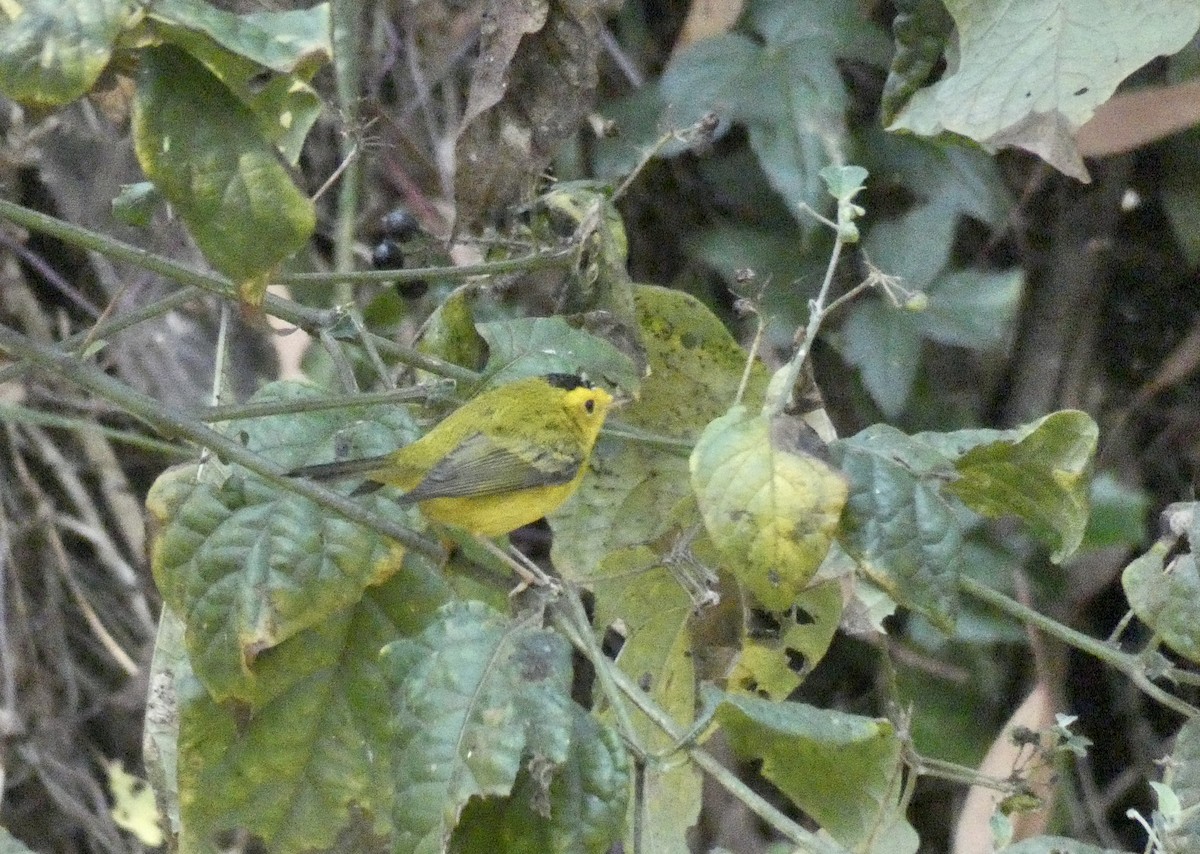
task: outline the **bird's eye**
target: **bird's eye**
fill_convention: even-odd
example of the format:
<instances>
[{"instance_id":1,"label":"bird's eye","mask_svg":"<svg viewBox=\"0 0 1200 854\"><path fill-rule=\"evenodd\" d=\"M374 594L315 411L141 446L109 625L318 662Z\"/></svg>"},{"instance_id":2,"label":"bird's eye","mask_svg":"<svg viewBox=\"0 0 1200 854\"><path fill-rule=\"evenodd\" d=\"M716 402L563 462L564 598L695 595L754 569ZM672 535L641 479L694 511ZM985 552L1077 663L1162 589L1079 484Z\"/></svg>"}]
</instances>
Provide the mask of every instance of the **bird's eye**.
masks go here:
<instances>
[{"instance_id":1,"label":"bird's eye","mask_svg":"<svg viewBox=\"0 0 1200 854\"><path fill-rule=\"evenodd\" d=\"M585 408L588 413L593 413L595 406L594 400L589 399L584 404Z\"/></svg>"}]
</instances>

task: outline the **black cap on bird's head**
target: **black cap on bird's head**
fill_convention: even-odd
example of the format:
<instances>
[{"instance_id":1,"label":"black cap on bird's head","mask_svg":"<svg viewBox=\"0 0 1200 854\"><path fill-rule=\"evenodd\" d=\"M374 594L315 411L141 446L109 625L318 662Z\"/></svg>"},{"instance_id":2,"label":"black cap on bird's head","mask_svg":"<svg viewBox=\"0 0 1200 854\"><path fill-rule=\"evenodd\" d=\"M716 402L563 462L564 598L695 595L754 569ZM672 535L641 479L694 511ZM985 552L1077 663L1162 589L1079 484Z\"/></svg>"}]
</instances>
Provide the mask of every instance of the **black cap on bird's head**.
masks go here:
<instances>
[{"instance_id":1,"label":"black cap on bird's head","mask_svg":"<svg viewBox=\"0 0 1200 854\"><path fill-rule=\"evenodd\" d=\"M591 389L595 386L584 376L574 374L556 373L551 373L544 376L546 380L551 386L564 390L569 391L579 388Z\"/></svg>"}]
</instances>

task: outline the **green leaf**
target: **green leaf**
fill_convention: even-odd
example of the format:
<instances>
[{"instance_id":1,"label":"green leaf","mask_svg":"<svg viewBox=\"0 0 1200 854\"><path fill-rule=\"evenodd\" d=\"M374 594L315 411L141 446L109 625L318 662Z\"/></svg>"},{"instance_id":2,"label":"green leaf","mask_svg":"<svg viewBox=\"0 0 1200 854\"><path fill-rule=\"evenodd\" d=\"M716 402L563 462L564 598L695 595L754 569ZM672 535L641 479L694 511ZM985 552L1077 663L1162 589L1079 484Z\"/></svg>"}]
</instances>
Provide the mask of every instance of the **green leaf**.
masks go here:
<instances>
[{"instance_id":1,"label":"green leaf","mask_svg":"<svg viewBox=\"0 0 1200 854\"><path fill-rule=\"evenodd\" d=\"M217 462L207 462L203 479L199 467L191 464L167 471L151 488L146 505L158 528L151 549L152 570L164 600L186 623L186 645L198 678L219 699L236 696L254 703L262 701L254 660L264 652L358 600L366 587L381 582L397 569L403 551L392 541L331 514L309 500L270 485L238 467L226 470ZM322 454L332 459L334 441L372 453L393 449L415 434L407 411L390 405L267 417L237 422L247 448L262 453L288 469ZM282 382L264 390L255 400L286 400L316 395L315 388ZM398 513L383 493L366 498L381 512Z\"/></svg>"},{"instance_id":2,"label":"green leaf","mask_svg":"<svg viewBox=\"0 0 1200 854\"><path fill-rule=\"evenodd\" d=\"M645 545L607 552L590 580L596 603L595 624L599 632L618 626L624 639L616 664L642 687L658 705L675 720L689 725L696 715L696 675L692 640L688 625L696 605L686 588L652 548ZM639 809L645 850L687 853L687 829L697 822L701 805L701 778L696 768L685 762L646 767L640 800L634 806ZM629 709L635 733L644 748L661 752L676 747L672 740L640 711Z\"/></svg>"},{"instance_id":3,"label":"green leaf","mask_svg":"<svg viewBox=\"0 0 1200 854\"><path fill-rule=\"evenodd\" d=\"M881 99L881 106L884 124L889 124L895 119L896 113L914 92L923 85L941 57L941 52L950 35L953 23L941 0L901 0L895 4L897 13L892 22L895 50Z\"/></svg>"},{"instance_id":4,"label":"green leaf","mask_svg":"<svg viewBox=\"0 0 1200 854\"><path fill-rule=\"evenodd\" d=\"M673 509L691 496L688 466L689 444L711 420L726 412L736 393L748 357L719 319L697 299L679 291L641 284L635 291L640 330L647 347L650 373L642 382L640 397L610 417L610 428L628 427L671 439L686 440L678 443L602 438L592 455L591 470L572 500L549 517L555 535L552 550L553 563L565 576L584 583L604 555L621 547L653 542L674 528L685 528L699 520L694 508L686 521L675 518ZM768 378L761 364L754 365L746 399L761 400Z\"/></svg>"},{"instance_id":5,"label":"green leaf","mask_svg":"<svg viewBox=\"0 0 1200 854\"><path fill-rule=\"evenodd\" d=\"M33 850L24 845L20 840L13 836L4 828L0 825L0 854L35 854Z\"/></svg>"},{"instance_id":6,"label":"green leaf","mask_svg":"<svg viewBox=\"0 0 1200 854\"><path fill-rule=\"evenodd\" d=\"M738 271L748 269L754 270L760 280L773 282L765 295L772 307L779 306L778 310L790 309L789 314L801 314L795 303L803 306L806 302L798 297L795 281L819 283L820 279L799 232L789 219L781 226L765 228L730 222L699 229L688 237L687 244L690 254L720 274L729 285L735 285Z\"/></svg>"},{"instance_id":7,"label":"green leaf","mask_svg":"<svg viewBox=\"0 0 1200 854\"><path fill-rule=\"evenodd\" d=\"M772 420L743 406L735 406L725 415L711 422L701 435L690 460L692 481L705 526L733 575L769 610L787 610L811 579L830 548L846 496L846 482L839 472L784 438L785 419Z\"/></svg>"},{"instance_id":8,"label":"green leaf","mask_svg":"<svg viewBox=\"0 0 1200 854\"><path fill-rule=\"evenodd\" d=\"M1166 547L1157 543L1149 551L1132 561L1122 573L1122 585L1133 612L1173 650L1193 662L1200 662L1200 574L1194 554L1186 552L1175 557L1164 567Z\"/></svg>"},{"instance_id":9,"label":"green leaf","mask_svg":"<svg viewBox=\"0 0 1200 854\"><path fill-rule=\"evenodd\" d=\"M323 106L319 95L307 83L319 67L332 59L330 4L320 3L311 8L237 15L196 0L158 0L151 9L155 32L165 41L181 47L198 60L245 104L256 117L262 136L276 145L287 162L296 167L303 143ZM264 82L263 69L275 72Z\"/></svg>"},{"instance_id":10,"label":"green leaf","mask_svg":"<svg viewBox=\"0 0 1200 854\"><path fill-rule=\"evenodd\" d=\"M475 325L468 294L465 290L456 290L432 313L426 323L418 345L420 351L473 370L480 370L486 362L488 347L486 340L481 336Z\"/></svg>"},{"instance_id":11,"label":"green leaf","mask_svg":"<svg viewBox=\"0 0 1200 854\"><path fill-rule=\"evenodd\" d=\"M828 0L798 4L776 0L757 0L747 8L747 19L757 38L735 33L702 40L675 57L662 76L661 85L671 124L687 127L709 112L747 128L750 143L776 191L791 207L802 201L817 209L825 207L825 189L817 173L831 162L833 152L846 153L845 89L836 60L858 59L883 65L889 49L883 34L868 23L850 1Z\"/></svg>"},{"instance_id":12,"label":"green leaf","mask_svg":"<svg viewBox=\"0 0 1200 854\"><path fill-rule=\"evenodd\" d=\"M399 636L419 632L449 594L444 582L433 567L409 557L404 570L383 585L369 589L363 599L279 645L259 660L258 667L269 700L253 710L238 702L218 703L186 672L175 674L180 706L179 785L183 814L182 850L197 850L199 843L222 831L241 827L261 837L271 851L286 854L329 849L335 840L389 833L394 794L393 777L386 750L389 739L389 694L379 656L380 647Z\"/></svg>"},{"instance_id":13,"label":"green leaf","mask_svg":"<svg viewBox=\"0 0 1200 854\"><path fill-rule=\"evenodd\" d=\"M570 691L570 647L556 634L508 619L479 603L450 603L440 611L435 621L417 638L397 640L384 649L384 664L394 689L393 776L396 788L395 811L396 851L441 852L470 798L509 795L525 758L558 767L567 761L574 723Z\"/></svg>"},{"instance_id":14,"label":"green leaf","mask_svg":"<svg viewBox=\"0 0 1200 854\"><path fill-rule=\"evenodd\" d=\"M947 131L969 137L991 151L1010 145L1031 151L1065 173L1086 181L1088 175L1074 142L1074 134L1113 93L1124 78L1155 57L1173 53L1186 45L1200 24L1200 7L1189 0L1148 0L1138 3L1110 3L1103 0L1081 0L1049 16L1041 0L1022 0L1000 4L947 0L946 5L957 27L956 60L943 80L914 94L888 128L930 136Z\"/></svg>"},{"instance_id":15,"label":"green leaf","mask_svg":"<svg viewBox=\"0 0 1200 854\"><path fill-rule=\"evenodd\" d=\"M257 116L201 64L176 48L166 47L146 50L141 58L133 123L136 151L143 170L174 206L210 263L243 287L244 298L256 305L265 293L265 277L285 259L305 245L315 226L315 208L304 192L293 183L271 140L262 135Z\"/></svg>"},{"instance_id":16,"label":"green leaf","mask_svg":"<svg viewBox=\"0 0 1200 854\"><path fill-rule=\"evenodd\" d=\"M329 3L319 3L309 8L244 14L234 14L198 0L156 0L149 12L165 38L192 48L196 41L184 41L181 30L204 37L230 54L281 74L288 74L308 68L312 70L332 59ZM212 53L196 54L208 64Z\"/></svg>"},{"instance_id":17,"label":"green leaf","mask_svg":"<svg viewBox=\"0 0 1200 854\"><path fill-rule=\"evenodd\" d=\"M829 193L837 200L847 202L864 189L864 185L869 173L865 168L856 165L842 166L834 165L826 167L819 172L819 176L826 185Z\"/></svg>"},{"instance_id":18,"label":"green leaf","mask_svg":"<svg viewBox=\"0 0 1200 854\"><path fill-rule=\"evenodd\" d=\"M640 822L644 850L670 854L689 854L692 850L688 843L689 829L696 824L700 817L703 777L692 763L682 761L676 764L666 763L653 763L646 768L643 779Z\"/></svg>"},{"instance_id":19,"label":"green leaf","mask_svg":"<svg viewBox=\"0 0 1200 854\"><path fill-rule=\"evenodd\" d=\"M1200 802L1200 721L1193 719L1184 723L1177 734L1172 754L1163 765L1164 770L1163 781L1171 787L1178 799L1185 818L1167 832L1165 841L1171 850L1182 851L1196 850L1200 845L1200 819L1197 815L1197 806Z\"/></svg>"},{"instance_id":20,"label":"green leaf","mask_svg":"<svg viewBox=\"0 0 1200 854\"><path fill-rule=\"evenodd\" d=\"M860 370L864 386L881 410L890 417L898 417L906 406L919 367L921 351L921 338L913 316L892 307L882 300L869 300L857 304L841 330L843 353L848 362Z\"/></svg>"},{"instance_id":21,"label":"green leaf","mask_svg":"<svg viewBox=\"0 0 1200 854\"><path fill-rule=\"evenodd\" d=\"M867 576L900 603L923 614L944 631L952 630L958 606L956 578L963 561L963 530L954 507L943 492L943 485L957 476L952 461L935 447L886 425L877 425L831 445L834 460L850 479L850 491L843 519L842 546L856 559Z\"/></svg>"},{"instance_id":22,"label":"green leaf","mask_svg":"<svg viewBox=\"0 0 1200 854\"><path fill-rule=\"evenodd\" d=\"M1052 561L1061 562L1075 552L1083 538L1089 514L1088 495L1091 466L1098 440L1098 429L1094 421L1084 412L1067 410L1051 414L1022 427L1007 431L969 430L946 434L921 434L916 438L939 448L965 451L954 464L960 476L946 488L971 508L988 517L1016 516L1028 525L1034 534L1053 548Z\"/></svg>"},{"instance_id":23,"label":"green leaf","mask_svg":"<svg viewBox=\"0 0 1200 854\"><path fill-rule=\"evenodd\" d=\"M882 838L909 838L915 843L915 835L893 827L904 820L898 815L903 771L900 741L888 720L868 718L791 702L773 702L753 697L724 694L712 688L705 688L705 702L715 706L715 720L722 726L735 753L744 761L762 761L762 774L840 843L856 850L904 852L904 847L885 849L876 847Z\"/></svg>"},{"instance_id":24,"label":"green leaf","mask_svg":"<svg viewBox=\"0 0 1200 854\"><path fill-rule=\"evenodd\" d=\"M1147 540L1147 514L1150 504L1150 498L1144 490L1123 484L1111 472L1102 472L1092 480L1090 498L1091 511L1083 540L1080 545L1080 552L1084 552L1117 546L1135 547Z\"/></svg>"},{"instance_id":25,"label":"green leaf","mask_svg":"<svg viewBox=\"0 0 1200 854\"><path fill-rule=\"evenodd\" d=\"M113 805L110 813L115 824L133 835L147 847L160 847L165 841L153 790L141 779L125 770L120 759L105 762L104 768Z\"/></svg>"},{"instance_id":26,"label":"green leaf","mask_svg":"<svg viewBox=\"0 0 1200 854\"><path fill-rule=\"evenodd\" d=\"M560 316L540 318L523 318L479 324L478 331L488 346L488 360L484 370L488 385L493 387L526 377L551 373L586 373L593 382L610 390L620 389L633 393L639 388L640 377L630 358L604 339L584 331L572 328Z\"/></svg>"},{"instance_id":27,"label":"green leaf","mask_svg":"<svg viewBox=\"0 0 1200 854\"><path fill-rule=\"evenodd\" d=\"M150 226L154 211L162 201L161 193L149 181L128 185L122 185L119 195L112 201L112 210L115 218L128 225L144 228Z\"/></svg>"},{"instance_id":28,"label":"green leaf","mask_svg":"<svg viewBox=\"0 0 1200 854\"><path fill-rule=\"evenodd\" d=\"M130 0L24 0L0 8L0 92L13 100L34 106L57 107L78 99L91 89L109 62L121 30L135 10Z\"/></svg>"},{"instance_id":29,"label":"green leaf","mask_svg":"<svg viewBox=\"0 0 1200 854\"><path fill-rule=\"evenodd\" d=\"M756 695L779 701L786 699L825 655L836 633L842 613L842 595L839 583L835 580L816 584L802 591L797 597L793 606L785 612L758 617L763 625L749 629L743 639L741 649L728 677L729 691Z\"/></svg>"},{"instance_id":30,"label":"green leaf","mask_svg":"<svg viewBox=\"0 0 1200 854\"><path fill-rule=\"evenodd\" d=\"M603 854L620 838L630 793L630 769L626 748L616 733L576 706L573 710L574 727L568 759L560 766L550 769L542 763L531 762L520 770L512 795L506 798L471 799L449 846L457 854L537 854L554 851Z\"/></svg>"},{"instance_id":31,"label":"green leaf","mask_svg":"<svg viewBox=\"0 0 1200 854\"><path fill-rule=\"evenodd\" d=\"M619 624L624 639L617 660L618 665L644 688L660 706L677 720L691 722L695 712L695 668L690 656L691 640L687 626L695 605L687 592L653 550L646 546L636 546L612 552L603 559L592 581L596 602L595 624L600 631ZM655 724L639 712L633 711L635 731L647 747L674 746Z\"/></svg>"},{"instance_id":32,"label":"green leaf","mask_svg":"<svg viewBox=\"0 0 1200 854\"><path fill-rule=\"evenodd\" d=\"M733 403L748 357L721 321L698 299L680 291L640 284L634 292L640 326L650 359L651 373L643 383L640 398L621 412L622 421L666 436L695 439L710 421L727 411ZM751 407L761 401L769 378L760 363L754 363L745 399Z\"/></svg>"},{"instance_id":33,"label":"green leaf","mask_svg":"<svg viewBox=\"0 0 1200 854\"><path fill-rule=\"evenodd\" d=\"M947 271L925 288L928 298L926 308L913 316L917 328L925 338L945 344L980 350L999 348L1007 340L1024 288L1024 272L1020 267L996 274L967 268Z\"/></svg>"}]
</instances>

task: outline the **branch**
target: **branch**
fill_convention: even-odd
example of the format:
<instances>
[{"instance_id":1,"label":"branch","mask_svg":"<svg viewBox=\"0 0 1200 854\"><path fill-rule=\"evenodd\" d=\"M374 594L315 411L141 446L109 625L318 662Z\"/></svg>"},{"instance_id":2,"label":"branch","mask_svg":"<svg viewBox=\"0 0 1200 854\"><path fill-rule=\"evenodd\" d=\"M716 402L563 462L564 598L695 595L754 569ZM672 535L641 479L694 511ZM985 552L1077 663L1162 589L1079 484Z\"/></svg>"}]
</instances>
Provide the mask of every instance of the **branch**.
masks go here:
<instances>
[{"instance_id":1,"label":"branch","mask_svg":"<svg viewBox=\"0 0 1200 854\"><path fill-rule=\"evenodd\" d=\"M394 539L406 548L440 561L444 559L444 552L437 543L371 511L344 496L308 480L290 478L280 467L247 449L236 441L202 424L180 410L156 400L97 369L51 347L42 345L6 326L0 325L0 349L29 362L41 369L57 374L97 395L118 405L164 434L181 436L213 452L222 458L239 464L271 483L305 497L348 519Z\"/></svg>"},{"instance_id":2,"label":"branch","mask_svg":"<svg viewBox=\"0 0 1200 854\"><path fill-rule=\"evenodd\" d=\"M1189 719L1200 715L1200 710L1156 685L1147 675L1138 656L1123 652L1108 644L1077 631L1033 610L971 578L961 576L957 583L962 591L1041 630L1063 642L1093 656L1129 677L1133 684L1149 696L1168 708Z\"/></svg>"}]
</instances>

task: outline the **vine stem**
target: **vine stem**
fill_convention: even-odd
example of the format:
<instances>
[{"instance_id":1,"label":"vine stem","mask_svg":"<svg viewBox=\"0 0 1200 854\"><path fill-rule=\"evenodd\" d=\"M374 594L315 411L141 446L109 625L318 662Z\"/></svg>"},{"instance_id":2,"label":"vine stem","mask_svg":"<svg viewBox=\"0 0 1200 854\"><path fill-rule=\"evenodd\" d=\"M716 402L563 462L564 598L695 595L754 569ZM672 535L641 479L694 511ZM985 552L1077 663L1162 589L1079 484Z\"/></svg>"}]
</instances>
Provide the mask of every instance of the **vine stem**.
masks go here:
<instances>
[{"instance_id":1,"label":"vine stem","mask_svg":"<svg viewBox=\"0 0 1200 854\"><path fill-rule=\"evenodd\" d=\"M28 229L52 236L65 242L150 271L178 283L200 289L226 299L237 300L239 296L237 286L224 277L201 272L138 247L13 203L0 198L0 216ZM566 265L574 253L573 247L513 259L466 266L384 271L365 271L345 273L300 274L279 277L282 284L354 282L388 282L418 279L454 279ZM404 346L385 337L370 334L370 340L379 350L412 367L468 384L478 381L479 375L473 371ZM331 328L344 316L341 309L313 309L268 291L262 307L265 313L310 331Z\"/></svg>"},{"instance_id":2,"label":"vine stem","mask_svg":"<svg viewBox=\"0 0 1200 854\"><path fill-rule=\"evenodd\" d=\"M231 404L199 408L190 411L189 415L202 422L218 422L240 420L276 415L302 413L422 400L449 392L450 384L443 380L433 385L425 384L407 388L376 392L361 392L345 395L337 395L242 404Z\"/></svg>"},{"instance_id":3,"label":"vine stem","mask_svg":"<svg viewBox=\"0 0 1200 854\"><path fill-rule=\"evenodd\" d=\"M796 350L785 369L786 373L782 382L777 386L772 382L772 387L778 389L777 393L768 399L764 407L764 415L775 416L782 413L788 402L792 390L796 384L820 327L829 312L826 303L831 288L833 277L845 243L841 230L835 227L835 241L825 275L817 297L809 303L809 316L802 340L798 341ZM829 222L822 217L822 221Z\"/></svg>"},{"instance_id":4,"label":"vine stem","mask_svg":"<svg viewBox=\"0 0 1200 854\"><path fill-rule=\"evenodd\" d=\"M8 327L0 324L0 349L29 362L41 369L57 374L104 399L114 403L164 434L181 436L213 452L223 459L243 466L273 484L305 497L353 522L358 523L395 540L405 547L441 562L446 555L438 544L368 509L362 505L311 481L288 477L281 468L249 450L238 442L202 424L183 412L130 387L100 370L54 348L40 344Z\"/></svg>"},{"instance_id":5,"label":"vine stem","mask_svg":"<svg viewBox=\"0 0 1200 854\"><path fill-rule=\"evenodd\" d=\"M1138 657L1121 651L1104 642L1091 637L1062 624L1014 600L971 578L959 577L958 587L964 592L1039 629L1063 642L1097 658L1127 676L1133 684L1149 696L1168 708L1189 719L1200 715L1200 710L1156 685L1147 675Z\"/></svg>"},{"instance_id":6,"label":"vine stem","mask_svg":"<svg viewBox=\"0 0 1200 854\"><path fill-rule=\"evenodd\" d=\"M807 854L849 854L845 848L806 830L767 801L705 750L688 742L689 733L651 698L623 671L602 654L593 662L603 685L614 685L656 726L681 747L696 765L775 830ZM569 638L590 660L589 645L582 637L585 632L591 637L592 628L575 591L568 589L566 595L577 599L568 613L563 615L567 625ZM619 708L618 698L612 697L614 708Z\"/></svg>"}]
</instances>

